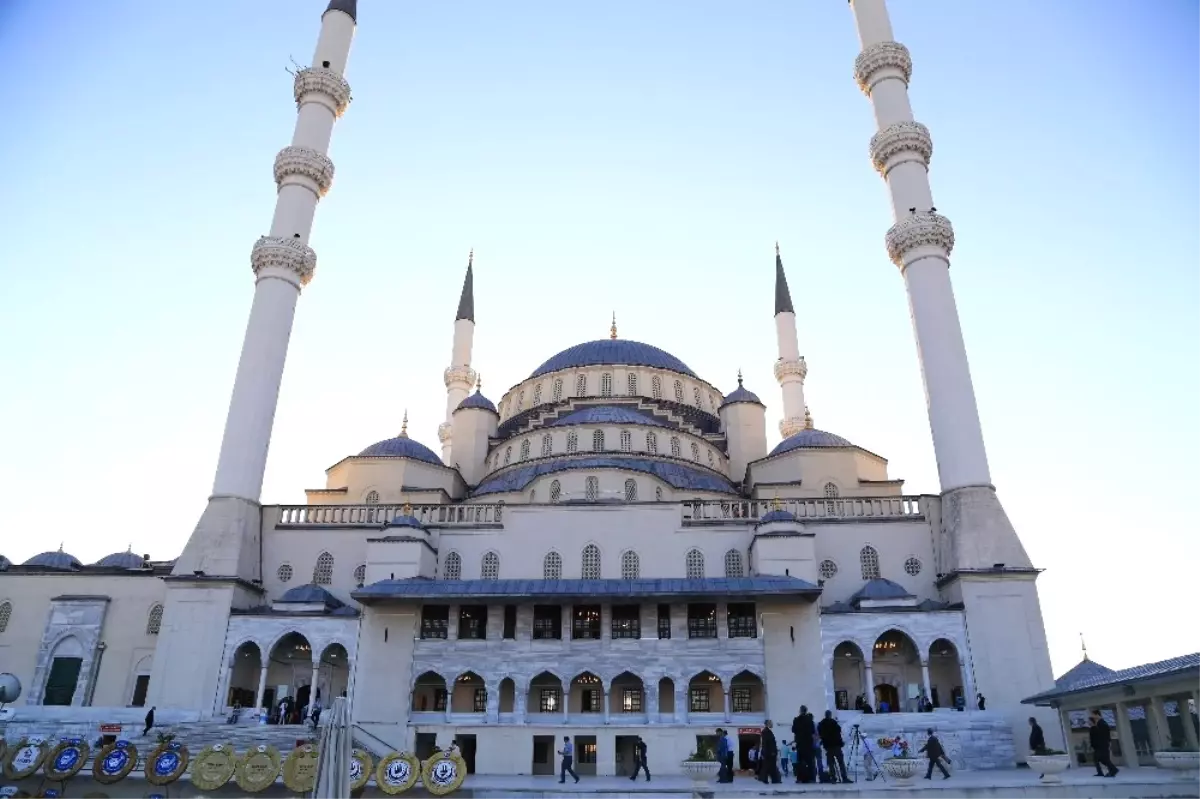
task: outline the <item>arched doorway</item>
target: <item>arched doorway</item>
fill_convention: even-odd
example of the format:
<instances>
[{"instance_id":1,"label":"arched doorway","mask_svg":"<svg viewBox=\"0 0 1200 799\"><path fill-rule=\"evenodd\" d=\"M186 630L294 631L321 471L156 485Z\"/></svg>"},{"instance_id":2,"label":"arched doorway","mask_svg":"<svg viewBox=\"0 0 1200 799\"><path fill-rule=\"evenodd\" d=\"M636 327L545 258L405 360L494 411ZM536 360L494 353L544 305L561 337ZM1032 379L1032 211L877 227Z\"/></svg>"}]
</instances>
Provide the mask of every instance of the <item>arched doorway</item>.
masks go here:
<instances>
[{"instance_id":1,"label":"arched doorway","mask_svg":"<svg viewBox=\"0 0 1200 799\"><path fill-rule=\"evenodd\" d=\"M499 684L499 708L498 712L502 714L510 714L515 712L516 698L516 688L514 680L508 677L504 677Z\"/></svg>"},{"instance_id":2,"label":"arched doorway","mask_svg":"<svg viewBox=\"0 0 1200 799\"><path fill-rule=\"evenodd\" d=\"M131 707L141 707L145 706L152 669L153 655L146 655L138 661L131 676L133 681L129 703Z\"/></svg>"},{"instance_id":3,"label":"arched doorway","mask_svg":"<svg viewBox=\"0 0 1200 799\"><path fill-rule=\"evenodd\" d=\"M563 687L561 679L556 675L543 671L531 679L527 699L527 715L542 714L563 714Z\"/></svg>"},{"instance_id":4,"label":"arched doorway","mask_svg":"<svg viewBox=\"0 0 1200 799\"><path fill-rule=\"evenodd\" d=\"M935 708L943 707L952 708L957 707L966 700L963 679L964 670L955 644L946 638L938 638L930 647L928 660L931 700Z\"/></svg>"},{"instance_id":5,"label":"arched doorway","mask_svg":"<svg viewBox=\"0 0 1200 799\"><path fill-rule=\"evenodd\" d=\"M269 660L266 689L264 693L264 706L270 708L278 723L297 724L302 721L304 709L309 705L314 662L311 646L307 638L294 630L278 640L268 656Z\"/></svg>"},{"instance_id":6,"label":"arched doorway","mask_svg":"<svg viewBox=\"0 0 1200 799\"><path fill-rule=\"evenodd\" d=\"M476 672L468 671L457 676L450 699L450 709L452 713L475 714L482 714L486 712L487 692L484 680Z\"/></svg>"},{"instance_id":7,"label":"arched doorway","mask_svg":"<svg viewBox=\"0 0 1200 799\"><path fill-rule=\"evenodd\" d=\"M660 720L664 720L673 721L677 709L675 701L675 684L673 679L669 677L664 677L659 680L657 688L658 692L658 709L660 716Z\"/></svg>"},{"instance_id":8,"label":"arched doorway","mask_svg":"<svg viewBox=\"0 0 1200 799\"><path fill-rule=\"evenodd\" d=\"M568 713L594 714L603 714L603 706L604 686L602 680L595 674L585 671L575 676L570 683L569 708Z\"/></svg>"},{"instance_id":9,"label":"arched doorway","mask_svg":"<svg viewBox=\"0 0 1200 799\"><path fill-rule=\"evenodd\" d=\"M84 649L81 642L73 635L68 635L57 643L51 654L50 664L43 693L42 704L52 706L72 706L77 690L82 669Z\"/></svg>"},{"instance_id":10,"label":"arched doorway","mask_svg":"<svg viewBox=\"0 0 1200 799\"><path fill-rule=\"evenodd\" d=\"M225 698L225 707L255 708L257 692L262 670L261 650L256 643L248 641L243 643L235 650L230 667L230 679Z\"/></svg>"},{"instance_id":11,"label":"arched doorway","mask_svg":"<svg viewBox=\"0 0 1200 799\"><path fill-rule=\"evenodd\" d=\"M837 710L861 709L866 700L864 695L865 677L865 663L862 651L857 644L844 640L835 647L831 665L834 693L834 703Z\"/></svg>"},{"instance_id":12,"label":"arched doorway","mask_svg":"<svg viewBox=\"0 0 1200 799\"><path fill-rule=\"evenodd\" d=\"M874 643L871 663L874 682L874 698L877 712L916 712L919 700L924 690L919 653L911 638L899 630L892 629L883 633Z\"/></svg>"},{"instance_id":13,"label":"arched doorway","mask_svg":"<svg viewBox=\"0 0 1200 799\"><path fill-rule=\"evenodd\" d=\"M429 670L419 675L415 681L411 696L412 700L411 711L420 713L425 712L446 712L448 697L446 681L440 674Z\"/></svg>"},{"instance_id":14,"label":"arched doorway","mask_svg":"<svg viewBox=\"0 0 1200 799\"><path fill-rule=\"evenodd\" d=\"M328 708L336 697L345 695L348 687L349 675L349 661L348 654L344 646L339 643L334 643L327 646L321 654L317 683L317 697L321 703L322 707Z\"/></svg>"}]
</instances>

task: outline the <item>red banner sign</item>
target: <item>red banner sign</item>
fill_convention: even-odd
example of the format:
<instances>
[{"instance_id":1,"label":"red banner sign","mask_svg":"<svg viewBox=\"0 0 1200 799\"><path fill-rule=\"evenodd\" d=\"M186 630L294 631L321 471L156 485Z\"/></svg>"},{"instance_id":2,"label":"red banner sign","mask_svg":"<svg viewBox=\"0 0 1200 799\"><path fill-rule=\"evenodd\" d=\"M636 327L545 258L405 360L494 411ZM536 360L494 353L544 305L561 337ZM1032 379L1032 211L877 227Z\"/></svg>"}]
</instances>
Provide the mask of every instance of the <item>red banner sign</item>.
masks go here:
<instances>
[{"instance_id":1,"label":"red banner sign","mask_svg":"<svg viewBox=\"0 0 1200 799\"><path fill-rule=\"evenodd\" d=\"M99 729L100 733L107 734L119 734L122 729L122 724L100 724Z\"/></svg>"},{"instance_id":2,"label":"red banner sign","mask_svg":"<svg viewBox=\"0 0 1200 799\"><path fill-rule=\"evenodd\" d=\"M755 727L742 727L738 729L738 734L741 735L761 735L761 728Z\"/></svg>"}]
</instances>

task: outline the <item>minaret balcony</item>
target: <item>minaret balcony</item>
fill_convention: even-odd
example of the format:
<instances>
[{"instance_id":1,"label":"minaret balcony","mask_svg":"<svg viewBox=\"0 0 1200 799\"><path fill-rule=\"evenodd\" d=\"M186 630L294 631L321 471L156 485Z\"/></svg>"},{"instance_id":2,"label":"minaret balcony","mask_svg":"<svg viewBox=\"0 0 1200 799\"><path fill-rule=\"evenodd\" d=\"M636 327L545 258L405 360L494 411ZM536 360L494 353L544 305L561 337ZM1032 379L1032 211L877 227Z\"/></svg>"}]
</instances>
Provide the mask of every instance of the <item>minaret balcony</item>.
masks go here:
<instances>
[{"instance_id":1,"label":"minaret balcony","mask_svg":"<svg viewBox=\"0 0 1200 799\"><path fill-rule=\"evenodd\" d=\"M313 102L326 106L338 119L343 115L352 99L349 84L342 76L333 70L319 67L313 67L297 71L294 80L294 95L298 110L305 102Z\"/></svg>"},{"instance_id":2,"label":"minaret balcony","mask_svg":"<svg viewBox=\"0 0 1200 799\"><path fill-rule=\"evenodd\" d=\"M886 233L885 240L889 256L894 263L903 270L907 265L926 257L937 257L948 261L955 242L953 230L949 219L932 211L928 214L914 213L893 225Z\"/></svg>"},{"instance_id":3,"label":"minaret balcony","mask_svg":"<svg viewBox=\"0 0 1200 799\"><path fill-rule=\"evenodd\" d=\"M804 429L806 425L804 418L793 417L782 419L779 424L780 433L783 438L789 438Z\"/></svg>"},{"instance_id":4,"label":"minaret balcony","mask_svg":"<svg viewBox=\"0 0 1200 799\"><path fill-rule=\"evenodd\" d=\"M284 278L303 286L310 282L315 272L317 255L313 249L303 244L299 239L268 236L261 236L252 248L251 261L252 269L258 278L274 276Z\"/></svg>"},{"instance_id":5,"label":"minaret balcony","mask_svg":"<svg viewBox=\"0 0 1200 799\"><path fill-rule=\"evenodd\" d=\"M882 80L893 77L900 78L907 86L912 74L912 61L908 49L902 44L892 41L883 41L868 46L855 58L854 77L860 89L869 97L874 86Z\"/></svg>"},{"instance_id":6,"label":"minaret balcony","mask_svg":"<svg viewBox=\"0 0 1200 799\"><path fill-rule=\"evenodd\" d=\"M914 121L906 121L893 124L876 133L870 140L869 150L872 163L881 176L886 178L891 169L908 162L918 162L928 169L933 150L932 140L928 128L922 124Z\"/></svg>"},{"instance_id":7,"label":"minaret balcony","mask_svg":"<svg viewBox=\"0 0 1200 799\"><path fill-rule=\"evenodd\" d=\"M472 385L476 384L478 377L477 372L468 366L453 366L446 369L444 373L444 383L447 388L457 385L464 385L468 391Z\"/></svg>"},{"instance_id":8,"label":"minaret balcony","mask_svg":"<svg viewBox=\"0 0 1200 799\"><path fill-rule=\"evenodd\" d=\"M274 164L274 175L278 188L282 189L285 185L300 185L314 192L319 198L325 196L330 189L334 175L334 164L327 156L311 148L292 146L284 147L277 155Z\"/></svg>"},{"instance_id":9,"label":"minaret balcony","mask_svg":"<svg viewBox=\"0 0 1200 799\"><path fill-rule=\"evenodd\" d=\"M777 381L781 383L785 382L788 378L797 377L801 380L805 379L807 372L807 367L805 358L801 357L795 361L779 360L774 364L774 374Z\"/></svg>"},{"instance_id":10,"label":"minaret balcony","mask_svg":"<svg viewBox=\"0 0 1200 799\"><path fill-rule=\"evenodd\" d=\"M445 444L451 440L453 431L453 426L449 423L443 423L439 425L437 432L440 443Z\"/></svg>"}]
</instances>

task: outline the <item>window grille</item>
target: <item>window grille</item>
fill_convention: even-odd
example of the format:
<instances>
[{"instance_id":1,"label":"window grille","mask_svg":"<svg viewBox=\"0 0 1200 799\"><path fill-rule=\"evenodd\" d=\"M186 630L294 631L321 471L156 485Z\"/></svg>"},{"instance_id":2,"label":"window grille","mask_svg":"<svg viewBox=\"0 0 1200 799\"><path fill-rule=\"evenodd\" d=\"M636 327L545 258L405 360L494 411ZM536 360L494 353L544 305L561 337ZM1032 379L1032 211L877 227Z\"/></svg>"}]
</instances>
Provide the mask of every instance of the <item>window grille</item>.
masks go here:
<instances>
[{"instance_id":1,"label":"window grille","mask_svg":"<svg viewBox=\"0 0 1200 799\"><path fill-rule=\"evenodd\" d=\"M880 578L880 573L878 553L872 546L869 545L862 548L860 552L860 560L862 579L867 580Z\"/></svg>"},{"instance_id":2,"label":"window grille","mask_svg":"<svg viewBox=\"0 0 1200 799\"><path fill-rule=\"evenodd\" d=\"M370 490L367 494L364 499L364 504L377 504L380 500L380 496L378 492L374 490Z\"/></svg>"},{"instance_id":3,"label":"window grille","mask_svg":"<svg viewBox=\"0 0 1200 799\"><path fill-rule=\"evenodd\" d=\"M537 406L541 404L542 388L542 384L539 383L535 386L533 396L533 406Z\"/></svg>"},{"instance_id":4,"label":"window grille","mask_svg":"<svg viewBox=\"0 0 1200 799\"><path fill-rule=\"evenodd\" d=\"M622 712L629 713L641 713L643 706L643 694L642 689L623 689Z\"/></svg>"},{"instance_id":5,"label":"window grille","mask_svg":"<svg viewBox=\"0 0 1200 799\"><path fill-rule=\"evenodd\" d=\"M598 477L587 477L585 483L585 499L589 501L597 501L599 494Z\"/></svg>"},{"instance_id":6,"label":"window grille","mask_svg":"<svg viewBox=\"0 0 1200 799\"><path fill-rule=\"evenodd\" d=\"M582 374L577 375L576 386L576 396L581 397L586 396L587 390L587 379L586 374L580 373Z\"/></svg>"},{"instance_id":7,"label":"window grille","mask_svg":"<svg viewBox=\"0 0 1200 799\"><path fill-rule=\"evenodd\" d=\"M726 578L739 578L744 576L743 560L740 551L732 549L726 553L724 558L725 574Z\"/></svg>"},{"instance_id":8,"label":"window grille","mask_svg":"<svg viewBox=\"0 0 1200 799\"><path fill-rule=\"evenodd\" d=\"M681 446L679 438L673 436L670 440L671 455L674 457L681 457Z\"/></svg>"},{"instance_id":9,"label":"window grille","mask_svg":"<svg viewBox=\"0 0 1200 799\"><path fill-rule=\"evenodd\" d=\"M582 565L581 575L583 579L601 579L601 569L600 552L597 546L593 544L588 544L583 550L581 559Z\"/></svg>"},{"instance_id":10,"label":"window grille","mask_svg":"<svg viewBox=\"0 0 1200 799\"><path fill-rule=\"evenodd\" d=\"M334 558L329 552L323 552L318 558L315 565L312 582L317 585L326 585L331 584L334 565Z\"/></svg>"},{"instance_id":11,"label":"window grille","mask_svg":"<svg viewBox=\"0 0 1200 799\"><path fill-rule=\"evenodd\" d=\"M906 574L914 577L920 575L922 568L922 564L920 560L914 557L910 557L905 561L904 568Z\"/></svg>"},{"instance_id":12,"label":"window grille","mask_svg":"<svg viewBox=\"0 0 1200 799\"><path fill-rule=\"evenodd\" d=\"M552 434L547 433L542 437L541 456L548 456L552 454L553 442Z\"/></svg>"},{"instance_id":13,"label":"window grille","mask_svg":"<svg viewBox=\"0 0 1200 799\"><path fill-rule=\"evenodd\" d=\"M476 713L485 713L486 709L487 693L486 688L480 688L476 687L474 691L473 702L473 711Z\"/></svg>"},{"instance_id":14,"label":"window grille","mask_svg":"<svg viewBox=\"0 0 1200 799\"><path fill-rule=\"evenodd\" d=\"M603 373L601 377L601 396L606 397L612 397L612 373Z\"/></svg>"},{"instance_id":15,"label":"window grille","mask_svg":"<svg viewBox=\"0 0 1200 799\"><path fill-rule=\"evenodd\" d=\"M677 380L674 383L674 393L676 401L682 403L683 401L683 386L681 381Z\"/></svg>"},{"instance_id":16,"label":"window grille","mask_svg":"<svg viewBox=\"0 0 1200 799\"><path fill-rule=\"evenodd\" d=\"M692 460L698 462L700 458L698 443L692 442L690 446L691 450Z\"/></svg>"},{"instance_id":17,"label":"window grille","mask_svg":"<svg viewBox=\"0 0 1200 799\"><path fill-rule=\"evenodd\" d=\"M822 579L829 580L835 577L839 570L837 565L833 560L826 559L821 562L819 566L819 574Z\"/></svg>"},{"instance_id":18,"label":"window grille","mask_svg":"<svg viewBox=\"0 0 1200 799\"><path fill-rule=\"evenodd\" d=\"M522 441L520 451L520 460L524 461L528 459L530 455L530 441L526 439Z\"/></svg>"},{"instance_id":19,"label":"window grille","mask_svg":"<svg viewBox=\"0 0 1200 799\"><path fill-rule=\"evenodd\" d=\"M519 394L517 405L517 410L520 411L524 409L525 391L521 390Z\"/></svg>"},{"instance_id":20,"label":"window grille","mask_svg":"<svg viewBox=\"0 0 1200 799\"><path fill-rule=\"evenodd\" d=\"M277 571L277 577L281 583L287 583L293 578L293 568L288 564L282 564Z\"/></svg>"},{"instance_id":21,"label":"window grille","mask_svg":"<svg viewBox=\"0 0 1200 799\"><path fill-rule=\"evenodd\" d=\"M656 486L655 491L655 501L662 501L663 497L663 490L661 486Z\"/></svg>"},{"instance_id":22,"label":"window grille","mask_svg":"<svg viewBox=\"0 0 1200 799\"><path fill-rule=\"evenodd\" d=\"M0 633L5 632L11 618L13 605L12 607L12 602L6 601L0 605Z\"/></svg>"},{"instance_id":23,"label":"window grille","mask_svg":"<svg viewBox=\"0 0 1200 799\"><path fill-rule=\"evenodd\" d=\"M662 399L662 389L661 378L656 375L652 377L651 387L652 385L652 397L655 399Z\"/></svg>"},{"instance_id":24,"label":"window grille","mask_svg":"<svg viewBox=\"0 0 1200 799\"><path fill-rule=\"evenodd\" d=\"M449 580L457 580L461 579L461 556L456 552L452 552L447 555L443 568L443 578Z\"/></svg>"},{"instance_id":25,"label":"window grille","mask_svg":"<svg viewBox=\"0 0 1200 799\"><path fill-rule=\"evenodd\" d=\"M481 568L481 579L488 580L497 580L500 562L498 554L494 552L488 552L483 556Z\"/></svg>"},{"instance_id":26,"label":"window grille","mask_svg":"<svg viewBox=\"0 0 1200 799\"><path fill-rule=\"evenodd\" d=\"M562 379L555 379L553 387L553 401L558 402L562 400L563 384Z\"/></svg>"},{"instance_id":27,"label":"window grille","mask_svg":"<svg viewBox=\"0 0 1200 799\"><path fill-rule=\"evenodd\" d=\"M630 452L632 447L631 440L631 432L627 430L623 430L620 434L620 448L622 452Z\"/></svg>"},{"instance_id":28,"label":"window grille","mask_svg":"<svg viewBox=\"0 0 1200 799\"><path fill-rule=\"evenodd\" d=\"M511 459L512 449L511 445L506 447L504 457L504 464L507 465L510 463Z\"/></svg>"},{"instance_id":29,"label":"window grille","mask_svg":"<svg viewBox=\"0 0 1200 799\"><path fill-rule=\"evenodd\" d=\"M155 604L149 612L147 624L146 633L150 635L158 635L160 632L163 614L163 606L160 604Z\"/></svg>"},{"instance_id":30,"label":"window grille","mask_svg":"<svg viewBox=\"0 0 1200 799\"><path fill-rule=\"evenodd\" d=\"M700 389L697 387L693 387L693 391L694 405L698 408L702 408L702 402Z\"/></svg>"},{"instance_id":31,"label":"window grille","mask_svg":"<svg viewBox=\"0 0 1200 799\"><path fill-rule=\"evenodd\" d=\"M639 578L640 574L640 568L639 557L635 551L626 551L622 556L622 579L630 580Z\"/></svg>"},{"instance_id":32,"label":"window grille","mask_svg":"<svg viewBox=\"0 0 1200 799\"><path fill-rule=\"evenodd\" d=\"M638 393L638 379L636 373L629 373L627 376L627 392L629 396L636 396Z\"/></svg>"},{"instance_id":33,"label":"window grille","mask_svg":"<svg viewBox=\"0 0 1200 799\"><path fill-rule=\"evenodd\" d=\"M737 713L748 713L752 712L751 701L751 689L747 687L734 687L731 691L731 698L732 712Z\"/></svg>"},{"instance_id":34,"label":"window grille","mask_svg":"<svg viewBox=\"0 0 1200 799\"><path fill-rule=\"evenodd\" d=\"M562 579L562 560L560 555L556 552L550 552L544 557L543 566L543 579L550 580Z\"/></svg>"},{"instance_id":35,"label":"window grille","mask_svg":"<svg viewBox=\"0 0 1200 799\"><path fill-rule=\"evenodd\" d=\"M755 605L751 603L729 603L727 607L728 633L730 638L757 638L757 623Z\"/></svg>"},{"instance_id":36,"label":"window grille","mask_svg":"<svg viewBox=\"0 0 1200 799\"><path fill-rule=\"evenodd\" d=\"M447 639L449 623L449 607L445 605L426 605L421 608L421 616L420 639Z\"/></svg>"},{"instance_id":37,"label":"window grille","mask_svg":"<svg viewBox=\"0 0 1200 799\"><path fill-rule=\"evenodd\" d=\"M646 449L649 454L657 454L657 438L655 433L651 432L647 432L646 437Z\"/></svg>"},{"instance_id":38,"label":"window grille","mask_svg":"<svg viewBox=\"0 0 1200 799\"><path fill-rule=\"evenodd\" d=\"M689 688L689 712L697 713L706 712L710 712L711 708L710 703L710 692L708 686L698 688Z\"/></svg>"},{"instance_id":39,"label":"window grille","mask_svg":"<svg viewBox=\"0 0 1200 799\"><path fill-rule=\"evenodd\" d=\"M605 436L603 430L597 430L593 432L593 442L592 447L594 452L603 452L605 445Z\"/></svg>"},{"instance_id":40,"label":"window grille","mask_svg":"<svg viewBox=\"0 0 1200 799\"><path fill-rule=\"evenodd\" d=\"M359 585L363 584L365 580L365 571L366 567L365 564L361 564L355 568L353 575L355 583Z\"/></svg>"},{"instance_id":41,"label":"window grille","mask_svg":"<svg viewBox=\"0 0 1200 799\"><path fill-rule=\"evenodd\" d=\"M626 479L624 486L625 502L636 502L638 498L637 487L637 482L633 479Z\"/></svg>"},{"instance_id":42,"label":"window grille","mask_svg":"<svg viewBox=\"0 0 1200 799\"><path fill-rule=\"evenodd\" d=\"M553 480L550 486L550 502L555 503L559 502L561 498L561 483L557 480Z\"/></svg>"},{"instance_id":43,"label":"window grille","mask_svg":"<svg viewBox=\"0 0 1200 799\"><path fill-rule=\"evenodd\" d=\"M692 549L687 552L685 560L686 570L686 575L688 579L701 579L705 577L705 567L703 554L697 549Z\"/></svg>"},{"instance_id":44,"label":"window grille","mask_svg":"<svg viewBox=\"0 0 1200 799\"><path fill-rule=\"evenodd\" d=\"M576 431L569 431L567 435L567 446L566 450L568 454L576 453L578 450L578 437Z\"/></svg>"}]
</instances>

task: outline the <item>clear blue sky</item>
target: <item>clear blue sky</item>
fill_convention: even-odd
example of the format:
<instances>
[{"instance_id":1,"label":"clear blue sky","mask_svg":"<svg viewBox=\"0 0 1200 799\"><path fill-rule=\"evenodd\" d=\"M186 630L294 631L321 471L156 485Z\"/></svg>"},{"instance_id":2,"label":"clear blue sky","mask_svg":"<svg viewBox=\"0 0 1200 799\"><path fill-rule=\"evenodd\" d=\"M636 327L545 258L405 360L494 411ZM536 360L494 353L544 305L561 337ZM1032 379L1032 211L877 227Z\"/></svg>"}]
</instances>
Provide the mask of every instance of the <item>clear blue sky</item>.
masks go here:
<instances>
[{"instance_id":1,"label":"clear blue sky","mask_svg":"<svg viewBox=\"0 0 1200 799\"><path fill-rule=\"evenodd\" d=\"M890 215L885 188L865 154L874 118L850 76L858 39L845 1L519 3L364 0L348 73L355 101L333 135L336 180L315 221L318 273L300 301L272 444L263 501L297 504L333 462L397 431L406 407L413 436L436 447L453 319L468 248L476 248L476 364L493 399L560 348L606 335L615 308L622 336L658 344L728 391L739 367L766 402L773 442L782 401L773 379L772 243L781 241L810 370L806 392L817 424L885 456L910 493L936 493L937 479L903 284L882 245ZM1035 562L1056 672L1076 662L1081 630L1095 659L1116 668L1200 649L1200 634L1177 619L1194 601L1196 546L1198 157L1197 4L1183 0L1014 0L1004 3L892 0L893 27L914 54L913 105L934 136L933 194L959 235L952 272L996 485ZM5 346L0 412L1 553L18 561L59 544L87 562L128 546L162 559L176 556L201 513L211 481L253 287L247 256L273 214L272 157L289 141L295 119L288 56L306 64L316 41L322 0L170 2L9 0L0 7L0 47L17 77L0 84L5 191L0 197L0 334Z\"/></svg>"}]
</instances>

